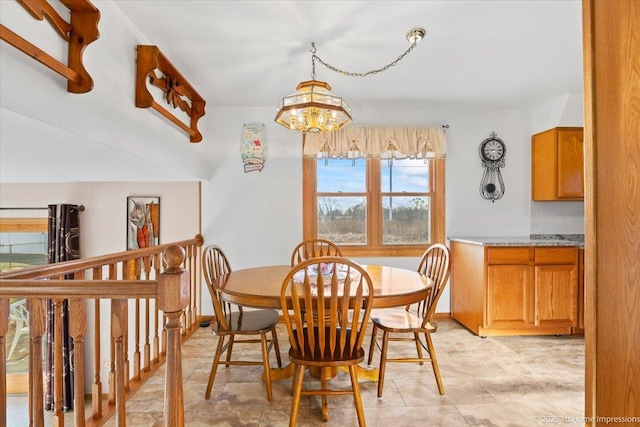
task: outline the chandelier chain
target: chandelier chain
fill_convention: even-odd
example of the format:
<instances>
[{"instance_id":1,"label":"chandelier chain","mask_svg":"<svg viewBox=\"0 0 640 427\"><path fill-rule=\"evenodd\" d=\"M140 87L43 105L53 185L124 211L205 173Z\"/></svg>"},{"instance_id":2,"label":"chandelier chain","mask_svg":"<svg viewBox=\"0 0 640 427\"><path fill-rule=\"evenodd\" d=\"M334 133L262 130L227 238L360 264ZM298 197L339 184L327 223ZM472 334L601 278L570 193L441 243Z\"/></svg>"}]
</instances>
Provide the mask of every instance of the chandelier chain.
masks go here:
<instances>
[{"instance_id":1,"label":"chandelier chain","mask_svg":"<svg viewBox=\"0 0 640 427\"><path fill-rule=\"evenodd\" d=\"M312 55L312 80L316 80L315 61L316 57L315 52L316 54L316 48L314 43L312 43L312 51L311 49Z\"/></svg>"},{"instance_id":2,"label":"chandelier chain","mask_svg":"<svg viewBox=\"0 0 640 427\"><path fill-rule=\"evenodd\" d=\"M390 63L380 68L368 71L364 73L359 73L346 71L333 66L327 63L318 56L316 54L316 49L314 44L312 44L313 49L311 50L312 54L312 79L316 80L315 79L316 74L315 71L315 60L316 60L329 69L336 72L347 76L356 77L365 77L369 75L376 74L385 71L390 68L394 66L413 50L417 44L417 41L414 41L410 47L402 54Z\"/></svg>"}]
</instances>

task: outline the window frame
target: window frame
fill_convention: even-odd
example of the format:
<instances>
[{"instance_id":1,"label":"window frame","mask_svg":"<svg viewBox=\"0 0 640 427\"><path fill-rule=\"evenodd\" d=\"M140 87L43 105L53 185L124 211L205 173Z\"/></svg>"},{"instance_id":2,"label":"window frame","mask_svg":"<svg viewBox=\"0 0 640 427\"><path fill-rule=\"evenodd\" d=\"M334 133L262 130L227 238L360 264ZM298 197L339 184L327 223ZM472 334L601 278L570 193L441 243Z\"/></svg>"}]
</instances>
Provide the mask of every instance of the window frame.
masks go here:
<instances>
[{"instance_id":1,"label":"window frame","mask_svg":"<svg viewBox=\"0 0 640 427\"><path fill-rule=\"evenodd\" d=\"M367 201L366 220L367 239L368 245L339 245L344 256L386 256L390 257L411 256L421 256L429 244L436 243L445 243L445 158L427 159L430 164L430 178L432 185L431 192L427 193L430 197L431 228L429 234L431 241L427 244L407 245L382 245L382 198L392 194L406 196L422 196L426 193L390 193L381 191L381 162L386 159L374 158L366 158L366 187L365 192ZM303 240L315 239L317 235L317 201L318 195L316 183L317 163L317 158L303 158ZM341 196L348 196L352 193L345 193Z\"/></svg>"}]
</instances>

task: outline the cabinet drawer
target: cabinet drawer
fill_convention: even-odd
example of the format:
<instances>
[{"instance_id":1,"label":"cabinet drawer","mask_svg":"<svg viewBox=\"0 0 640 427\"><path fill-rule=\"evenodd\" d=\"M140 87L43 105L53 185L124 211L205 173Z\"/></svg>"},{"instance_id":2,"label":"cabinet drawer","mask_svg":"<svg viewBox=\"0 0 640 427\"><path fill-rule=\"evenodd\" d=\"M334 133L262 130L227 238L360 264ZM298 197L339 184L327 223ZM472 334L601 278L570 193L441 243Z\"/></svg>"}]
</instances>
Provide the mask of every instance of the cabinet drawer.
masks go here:
<instances>
[{"instance_id":1,"label":"cabinet drawer","mask_svg":"<svg viewBox=\"0 0 640 427\"><path fill-rule=\"evenodd\" d=\"M489 247L487 250L487 264L528 264L530 260L530 249L527 247Z\"/></svg>"},{"instance_id":2,"label":"cabinet drawer","mask_svg":"<svg viewBox=\"0 0 640 427\"><path fill-rule=\"evenodd\" d=\"M578 249L575 247L546 247L544 248L535 248L535 264L577 264Z\"/></svg>"}]
</instances>

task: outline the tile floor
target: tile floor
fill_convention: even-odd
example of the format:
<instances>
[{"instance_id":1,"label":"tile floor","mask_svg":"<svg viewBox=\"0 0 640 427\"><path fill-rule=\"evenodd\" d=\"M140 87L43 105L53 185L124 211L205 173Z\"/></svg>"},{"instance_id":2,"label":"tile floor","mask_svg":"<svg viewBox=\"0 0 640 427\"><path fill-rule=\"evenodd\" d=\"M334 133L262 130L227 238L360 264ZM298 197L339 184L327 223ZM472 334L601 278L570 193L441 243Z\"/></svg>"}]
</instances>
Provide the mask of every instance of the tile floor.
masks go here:
<instances>
[{"instance_id":1,"label":"tile floor","mask_svg":"<svg viewBox=\"0 0 640 427\"><path fill-rule=\"evenodd\" d=\"M433 336L446 395L440 397L430 364L422 367L418 363L388 364L383 399L377 399L377 382L360 382L367 426L529 426L561 420L566 424L579 425L584 411L584 339L576 336L526 336L478 338L453 320L440 320L438 332ZM253 366L219 367L210 400L203 399L217 337L212 336L211 327L199 329L183 346L183 364L185 425L190 427L209 426L246 426L269 427L289 425L291 378L273 383L273 401L269 403L261 378L261 368ZM127 426L162 426L164 373L162 368L127 403ZM298 426L358 426L352 396L329 397L329 419L327 423L321 422L319 396L309 396L302 399ZM257 345L237 345L233 350L260 361L260 351ZM416 353L413 344L391 343L389 356L401 352ZM284 362L288 362L286 329L280 324L278 332ZM342 372L331 383L349 385L348 375ZM307 375L305 386L313 386L314 380ZM115 421L111 420L106 425L115 427ZM378 350L373 363L379 363ZM276 359L271 352L272 367Z\"/></svg>"},{"instance_id":2,"label":"tile floor","mask_svg":"<svg viewBox=\"0 0 640 427\"><path fill-rule=\"evenodd\" d=\"M584 412L584 340L580 337L490 337L482 340L452 320L439 321L439 330L433 337L445 389L445 397L439 395L430 364L422 367L418 363L388 364L383 399L377 399L377 382L360 382L367 426L531 426L555 416L571 422L574 416L578 424ZM288 425L291 400L291 379L273 383L273 400L269 403L261 378L261 367L237 366L219 368L210 400L205 400L204 395L216 339L209 328L202 328L184 344L183 365L185 412L185 424L190 427L207 426L252 426L267 427ZM298 426L358 426L352 396L329 397L329 422L323 423L320 416L320 397L309 396L302 399ZM164 372L159 372L127 404L129 426L161 426ZM283 362L287 361L288 342L284 325L279 325L279 333ZM251 355L260 360L259 345L246 345L233 350L242 350L244 358ZM393 343L389 351L415 353L413 344ZM331 382L349 384L348 374L342 372ZM314 380L307 375L306 380L310 386ZM273 367L276 358L271 354ZM377 350L374 363L379 360Z\"/></svg>"}]
</instances>

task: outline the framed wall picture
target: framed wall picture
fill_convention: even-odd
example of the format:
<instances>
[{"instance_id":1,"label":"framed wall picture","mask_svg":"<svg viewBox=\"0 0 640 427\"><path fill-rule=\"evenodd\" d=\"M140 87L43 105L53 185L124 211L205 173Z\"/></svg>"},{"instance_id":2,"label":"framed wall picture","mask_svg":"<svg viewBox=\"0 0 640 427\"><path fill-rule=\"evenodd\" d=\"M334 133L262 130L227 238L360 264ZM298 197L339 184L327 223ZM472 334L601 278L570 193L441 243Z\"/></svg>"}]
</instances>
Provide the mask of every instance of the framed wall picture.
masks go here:
<instances>
[{"instance_id":1,"label":"framed wall picture","mask_svg":"<svg viewBox=\"0 0 640 427\"><path fill-rule=\"evenodd\" d=\"M132 250L159 245L160 241L159 237L160 233L160 197L136 196L129 196L127 199L127 250Z\"/></svg>"}]
</instances>

